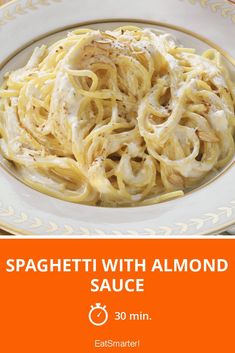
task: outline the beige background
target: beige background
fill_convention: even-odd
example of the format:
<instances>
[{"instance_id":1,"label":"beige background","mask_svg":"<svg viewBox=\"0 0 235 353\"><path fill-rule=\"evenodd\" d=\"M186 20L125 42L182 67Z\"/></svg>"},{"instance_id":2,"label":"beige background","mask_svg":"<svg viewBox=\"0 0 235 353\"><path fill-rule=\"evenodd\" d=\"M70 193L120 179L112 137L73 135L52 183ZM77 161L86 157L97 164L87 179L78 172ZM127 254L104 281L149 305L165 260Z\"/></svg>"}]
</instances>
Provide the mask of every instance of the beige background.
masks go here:
<instances>
[{"instance_id":1,"label":"beige background","mask_svg":"<svg viewBox=\"0 0 235 353\"><path fill-rule=\"evenodd\" d=\"M11 0L0 0L0 5L2 5L10 1Z\"/></svg>"}]
</instances>

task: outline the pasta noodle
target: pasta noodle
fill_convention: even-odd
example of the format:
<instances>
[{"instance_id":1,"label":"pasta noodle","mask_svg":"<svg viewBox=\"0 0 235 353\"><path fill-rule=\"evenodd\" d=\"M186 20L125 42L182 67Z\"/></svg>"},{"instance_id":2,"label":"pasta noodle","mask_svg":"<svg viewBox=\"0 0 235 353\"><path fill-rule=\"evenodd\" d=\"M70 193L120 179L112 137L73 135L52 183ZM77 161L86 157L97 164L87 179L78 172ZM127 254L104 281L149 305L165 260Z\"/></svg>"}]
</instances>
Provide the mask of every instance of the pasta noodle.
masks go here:
<instances>
[{"instance_id":1,"label":"pasta noodle","mask_svg":"<svg viewBox=\"0 0 235 353\"><path fill-rule=\"evenodd\" d=\"M132 25L109 31L79 29L68 33L67 37L48 47L44 45L35 49L30 59L24 67L5 75L4 82L0 90L0 149L5 158L13 162L21 178L28 184L38 190L68 201L92 205L113 206L129 206L151 204L183 195L185 190L199 184L208 173L225 166L234 154L235 102L235 87L216 50L211 49L200 55L193 49L182 47L172 35L153 29L141 29Z\"/></svg>"}]
</instances>

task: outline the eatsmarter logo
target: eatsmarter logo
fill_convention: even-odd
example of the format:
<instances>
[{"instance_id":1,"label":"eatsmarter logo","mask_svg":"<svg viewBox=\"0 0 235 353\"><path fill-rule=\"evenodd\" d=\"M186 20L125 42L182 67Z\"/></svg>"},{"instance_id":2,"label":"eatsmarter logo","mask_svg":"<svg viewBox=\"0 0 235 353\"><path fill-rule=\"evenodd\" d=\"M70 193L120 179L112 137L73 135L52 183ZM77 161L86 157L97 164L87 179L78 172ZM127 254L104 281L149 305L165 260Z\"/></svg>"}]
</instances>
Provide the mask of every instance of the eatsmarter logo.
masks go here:
<instances>
[{"instance_id":1,"label":"eatsmarter logo","mask_svg":"<svg viewBox=\"0 0 235 353\"><path fill-rule=\"evenodd\" d=\"M140 345L140 340L115 340L111 339L105 340L100 340L98 339L94 341L94 344L95 348L139 348L141 344Z\"/></svg>"}]
</instances>

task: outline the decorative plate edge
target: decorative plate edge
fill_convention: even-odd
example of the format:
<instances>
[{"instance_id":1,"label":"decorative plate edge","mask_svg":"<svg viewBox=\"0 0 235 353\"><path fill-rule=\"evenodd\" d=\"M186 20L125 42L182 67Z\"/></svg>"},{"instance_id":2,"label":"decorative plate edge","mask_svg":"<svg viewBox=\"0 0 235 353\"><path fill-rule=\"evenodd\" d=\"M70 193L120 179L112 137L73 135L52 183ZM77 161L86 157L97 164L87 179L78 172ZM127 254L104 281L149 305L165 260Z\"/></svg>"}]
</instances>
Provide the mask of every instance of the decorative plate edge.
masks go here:
<instances>
[{"instance_id":1,"label":"decorative plate edge","mask_svg":"<svg viewBox=\"0 0 235 353\"><path fill-rule=\"evenodd\" d=\"M230 219L234 216L234 223L235 221L235 200L231 200L228 207L228 205L217 208L217 212L208 212L199 218L192 218L187 222L180 221L174 223L173 228L165 225L159 226L156 229L152 228L145 228L141 231L132 230L128 230L125 232L118 230L113 230L108 232L98 228L92 229L85 227L79 227L75 229L72 225L66 224L62 227L56 223L51 221L46 223L38 217L31 218L27 213L23 212L18 213L12 206L4 206L2 202L0 202L0 215L1 219L10 220L16 225L21 225L29 230L28 234L37 235L32 231L39 230L42 235L54 235L58 233L63 236L76 235L83 235L87 236L92 235L102 236L107 235L113 235L117 236L121 235L140 236L147 235L152 236L161 235L165 236L178 235L187 235L188 231L196 230L196 234L201 230L202 230L206 223L215 226L220 222L221 218L225 218L233 223L233 219ZM15 229L15 233L22 234L23 230ZM222 224L220 228L224 228ZM210 228L207 232L211 232Z\"/></svg>"}]
</instances>

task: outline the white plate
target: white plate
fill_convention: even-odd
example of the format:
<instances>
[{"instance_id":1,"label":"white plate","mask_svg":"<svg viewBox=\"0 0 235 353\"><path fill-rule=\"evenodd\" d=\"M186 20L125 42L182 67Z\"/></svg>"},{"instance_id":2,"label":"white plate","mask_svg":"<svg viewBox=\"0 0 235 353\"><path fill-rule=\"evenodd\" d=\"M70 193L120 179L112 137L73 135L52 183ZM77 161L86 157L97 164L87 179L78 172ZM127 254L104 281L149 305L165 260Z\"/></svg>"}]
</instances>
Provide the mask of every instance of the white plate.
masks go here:
<instances>
[{"instance_id":1,"label":"white plate","mask_svg":"<svg viewBox=\"0 0 235 353\"><path fill-rule=\"evenodd\" d=\"M234 44L235 30L235 6L228 1L210 0L144 0L120 0L116 1L104 0L100 3L94 0L16 0L0 9L0 40L2 44L0 53L1 71L1 78L5 71L21 66L34 48L40 42L48 42L53 41L65 33L69 28L81 25L94 28L113 28L131 20L142 26L155 26L174 33L186 46L195 47L201 52L211 46L219 46L225 60L231 71L234 71L235 48ZM221 175L207 185L179 199L151 206L132 208L121 208L117 209L92 207L69 203L42 194L24 185L3 168L0 168L0 227L4 228L17 234L54 235L94 235L98 236L111 235L145 236L182 235L191 235L215 233L232 225L235 221L235 170L233 162Z\"/></svg>"}]
</instances>

